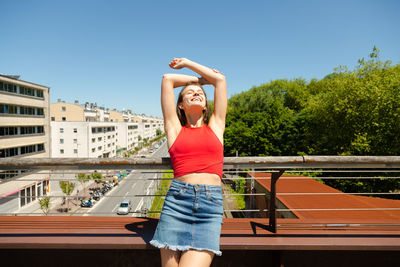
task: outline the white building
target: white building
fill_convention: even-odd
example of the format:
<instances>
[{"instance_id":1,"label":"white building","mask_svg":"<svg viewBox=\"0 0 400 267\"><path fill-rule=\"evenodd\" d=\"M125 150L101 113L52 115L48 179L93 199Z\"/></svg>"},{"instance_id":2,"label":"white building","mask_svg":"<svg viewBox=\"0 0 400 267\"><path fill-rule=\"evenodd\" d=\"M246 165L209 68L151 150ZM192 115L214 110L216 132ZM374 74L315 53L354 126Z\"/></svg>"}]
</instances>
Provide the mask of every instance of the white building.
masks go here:
<instances>
[{"instance_id":1,"label":"white building","mask_svg":"<svg viewBox=\"0 0 400 267\"><path fill-rule=\"evenodd\" d=\"M117 123L111 122L57 122L53 121L51 123L52 157L58 158L63 157L67 158L74 157L104 158L115 157L116 153L117 140L118 136L117 131Z\"/></svg>"},{"instance_id":2,"label":"white building","mask_svg":"<svg viewBox=\"0 0 400 267\"><path fill-rule=\"evenodd\" d=\"M154 138L159 134L164 132L163 120L142 115L133 114L130 110L125 110L121 112L100 107L95 104L87 102L80 106L78 100L73 104L63 102L59 98L58 102L50 105L51 121L52 157L83 157L96 158L121 157L125 151L133 151L135 147L139 147L144 141L149 141Z\"/></svg>"}]
</instances>

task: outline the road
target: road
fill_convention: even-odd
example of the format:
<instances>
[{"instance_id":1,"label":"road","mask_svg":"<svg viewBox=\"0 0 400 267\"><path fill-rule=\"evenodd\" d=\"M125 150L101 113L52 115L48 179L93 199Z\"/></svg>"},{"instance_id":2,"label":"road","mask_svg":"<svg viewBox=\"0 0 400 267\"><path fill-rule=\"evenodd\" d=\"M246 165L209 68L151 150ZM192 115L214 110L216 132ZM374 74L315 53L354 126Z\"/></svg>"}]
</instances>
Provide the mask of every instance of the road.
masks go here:
<instances>
[{"instance_id":1,"label":"road","mask_svg":"<svg viewBox=\"0 0 400 267\"><path fill-rule=\"evenodd\" d=\"M132 207L131 211L139 211L143 208L149 209L152 201L152 197L136 197L133 195L152 195L156 192L157 186L157 180L146 180L149 178L155 178L160 176L159 170L154 171L148 170L144 171L136 170L138 171L133 171L122 180L119 185L115 187L103 197L88 211L88 215L93 216L115 216L120 203L125 199L130 199L132 203ZM165 142L159 147L160 148L148 157L170 157L167 148L167 143ZM121 216L140 216L140 213L130 213L126 215L118 215Z\"/></svg>"}]
</instances>

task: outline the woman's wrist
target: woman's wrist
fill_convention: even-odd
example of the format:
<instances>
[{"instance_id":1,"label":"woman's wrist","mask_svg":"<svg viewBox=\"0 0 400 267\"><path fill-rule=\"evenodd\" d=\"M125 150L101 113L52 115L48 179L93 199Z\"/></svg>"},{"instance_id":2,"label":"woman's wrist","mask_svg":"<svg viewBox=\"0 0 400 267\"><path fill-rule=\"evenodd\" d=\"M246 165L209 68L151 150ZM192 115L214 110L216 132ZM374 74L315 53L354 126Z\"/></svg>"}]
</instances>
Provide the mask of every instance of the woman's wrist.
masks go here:
<instances>
[{"instance_id":1,"label":"woman's wrist","mask_svg":"<svg viewBox=\"0 0 400 267\"><path fill-rule=\"evenodd\" d=\"M189 68L192 66L193 63L194 62L186 58L184 58L183 64L184 62L184 67Z\"/></svg>"}]
</instances>

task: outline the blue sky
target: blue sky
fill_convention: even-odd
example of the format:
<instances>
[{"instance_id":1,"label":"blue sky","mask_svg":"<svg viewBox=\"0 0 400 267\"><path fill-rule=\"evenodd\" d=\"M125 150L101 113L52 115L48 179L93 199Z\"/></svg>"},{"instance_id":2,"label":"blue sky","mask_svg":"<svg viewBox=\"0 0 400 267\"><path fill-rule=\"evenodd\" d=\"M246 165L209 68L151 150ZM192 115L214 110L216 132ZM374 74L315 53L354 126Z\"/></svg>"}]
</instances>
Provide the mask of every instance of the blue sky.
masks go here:
<instances>
[{"instance_id":1,"label":"blue sky","mask_svg":"<svg viewBox=\"0 0 400 267\"><path fill-rule=\"evenodd\" d=\"M335 1L192 1L86 1L0 0L0 21L1 36L0 49L0 74L21 74L21 79L49 86L52 104L59 98L66 101L94 102L111 109L130 109L134 112L161 117L160 99L160 85L162 74L172 72L190 74L190 71L169 69L168 64L173 57L185 57L224 72L228 82L228 96L235 94L275 79L301 77L309 80L313 78L321 79L339 65L356 66L358 58L367 57L375 44L381 51L381 59L391 59L394 64L400 63L400 1L393 0ZM208 97L212 96L212 89L209 85L207 89Z\"/></svg>"}]
</instances>

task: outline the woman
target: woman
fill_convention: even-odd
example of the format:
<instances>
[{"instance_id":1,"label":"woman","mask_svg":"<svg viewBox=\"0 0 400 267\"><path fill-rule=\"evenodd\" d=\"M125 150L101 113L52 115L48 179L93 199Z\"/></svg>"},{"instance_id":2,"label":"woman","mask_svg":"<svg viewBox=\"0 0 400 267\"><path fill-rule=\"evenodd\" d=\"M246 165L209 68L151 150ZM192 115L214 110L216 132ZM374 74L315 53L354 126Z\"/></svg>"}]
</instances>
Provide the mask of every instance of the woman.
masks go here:
<instances>
[{"instance_id":1,"label":"woman","mask_svg":"<svg viewBox=\"0 0 400 267\"><path fill-rule=\"evenodd\" d=\"M166 196L159 222L151 244L161 249L161 260L163 266L210 266L214 254L221 255L219 248L219 243L223 212L221 183L223 162L223 137L227 105L227 88L225 78L221 73L184 58L174 58L168 65L174 69L188 68L200 75L201 78L186 75L174 74L165 74L162 79L161 92L161 101L168 146L174 171L174 179ZM211 84L215 87L214 98L214 110L208 121L208 104L202 84ZM176 107L173 88L184 86L179 95Z\"/></svg>"}]
</instances>

